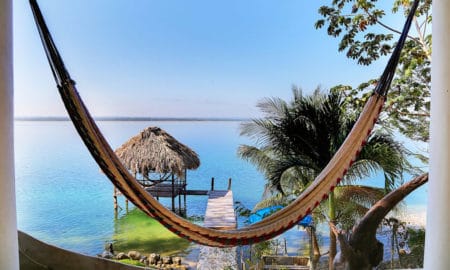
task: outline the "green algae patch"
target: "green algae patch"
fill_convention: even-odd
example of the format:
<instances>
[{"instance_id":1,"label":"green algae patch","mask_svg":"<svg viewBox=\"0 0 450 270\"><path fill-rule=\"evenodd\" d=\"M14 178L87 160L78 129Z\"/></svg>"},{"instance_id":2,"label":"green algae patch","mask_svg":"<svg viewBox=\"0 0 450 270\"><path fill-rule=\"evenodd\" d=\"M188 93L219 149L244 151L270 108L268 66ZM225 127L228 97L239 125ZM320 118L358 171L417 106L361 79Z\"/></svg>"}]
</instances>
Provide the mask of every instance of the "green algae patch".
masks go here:
<instances>
[{"instance_id":1,"label":"green algae patch","mask_svg":"<svg viewBox=\"0 0 450 270\"><path fill-rule=\"evenodd\" d=\"M115 253L122 252L128 253L126 252L133 250L140 252L147 257L149 253L158 253L162 255L170 255L182 252L187 249L190 244L190 242L176 235L168 230L155 220L149 217L141 211L137 209L133 209L126 214L115 220L114 229L114 247Z\"/></svg>"}]
</instances>

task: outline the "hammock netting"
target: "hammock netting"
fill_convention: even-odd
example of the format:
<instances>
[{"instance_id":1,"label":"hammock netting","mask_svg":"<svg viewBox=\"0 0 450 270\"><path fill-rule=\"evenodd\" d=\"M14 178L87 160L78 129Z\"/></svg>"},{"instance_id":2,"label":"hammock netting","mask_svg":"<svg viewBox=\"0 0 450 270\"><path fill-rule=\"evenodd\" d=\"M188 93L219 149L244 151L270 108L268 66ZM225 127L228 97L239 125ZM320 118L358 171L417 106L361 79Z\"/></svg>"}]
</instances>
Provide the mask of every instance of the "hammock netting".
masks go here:
<instances>
[{"instance_id":1,"label":"hammock netting","mask_svg":"<svg viewBox=\"0 0 450 270\"><path fill-rule=\"evenodd\" d=\"M122 164L102 134L79 95L74 82L71 78L57 49L45 22L36 0L29 0L39 33L54 77L60 94L67 111L77 131L93 157L112 183L125 197L149 216L155 219L175 234L190 241L209 246L226 247L256 243L272 238L295 226L302 218L311 213L314 208L318 206L339 183L360 152L379 117L398 62L400 57L400 53L406 39L419 0L415 1L407 18L402 33L383 73L378 82L373 94L367 102L355 125L342 145L327 165L314 181L296 200L286 207L261 221L249 226L232 230L219 230L203 227L192 223L178 216L161 204L146 191Z\"/></svg>"}]
</instances>

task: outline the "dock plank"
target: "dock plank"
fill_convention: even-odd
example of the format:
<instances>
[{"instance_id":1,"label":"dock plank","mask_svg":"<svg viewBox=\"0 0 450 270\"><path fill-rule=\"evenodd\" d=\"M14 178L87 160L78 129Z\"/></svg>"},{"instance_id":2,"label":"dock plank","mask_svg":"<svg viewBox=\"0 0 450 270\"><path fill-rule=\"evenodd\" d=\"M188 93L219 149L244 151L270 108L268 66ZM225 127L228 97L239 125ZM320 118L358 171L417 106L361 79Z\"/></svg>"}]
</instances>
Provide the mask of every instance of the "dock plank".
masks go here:
<instances>
[{"instance_id":1,"label":"dock plank","mask_svg":"<svg viewBox=\"0 0 450 270\"><path fill-rule=\"evenodd\" d=\"M228 229L235 229L237 224L236 223L236 215L234 209L233 194L231 190L216 190L212 191L209 191L209 195L206 212L205 214L204 225L206 227L225 230Z\"/></svg>"}]
</instances>

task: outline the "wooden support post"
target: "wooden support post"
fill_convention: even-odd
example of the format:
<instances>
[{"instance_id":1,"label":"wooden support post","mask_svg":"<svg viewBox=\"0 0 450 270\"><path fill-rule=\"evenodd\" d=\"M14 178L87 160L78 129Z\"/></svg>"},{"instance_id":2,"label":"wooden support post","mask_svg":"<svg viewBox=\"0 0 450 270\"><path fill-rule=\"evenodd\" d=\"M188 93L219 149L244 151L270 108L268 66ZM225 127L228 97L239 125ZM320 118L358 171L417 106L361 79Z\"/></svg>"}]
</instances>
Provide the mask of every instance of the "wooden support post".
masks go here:
<instances>
[{"instance_id":1,"label":"wooden support post","mask_svg":"<svg viewBox=\"0 0 450 270\"><path fill-rule=\"evenodd\" d=\"M178 192L178 204L179 208L178 206L179 210L181 216L181 192L180 194L178 190L177 194Z\"/></svg>"},{"instance_id":2,"label":"wooden support post","mask_svg":"<svg viewBox=\"0 0 450 270\"><path fill-rule=\"evenodd\" d=\"M183 198L184 202L183 203L183 207L184 211L183 212L184 216L187 216L187 210L186 201L187 185L187 169L185 169L184 174L183 192Z\"/></svg>"},{"instance_id":3,"label":"wooden support post","mask_svg":"<svg viewBox=\"0 0 450 270\"><path fill-rule=\"evenodd\" d=\"M172 211L175 211L175 189L174 176L173 172L171 176L172 184L172 195L171 193L172 197L171 195L172 199Z\"/></svg>"},{"instance_id":4,"label":"wooden support post","mask_svg":"<svg viewBox=\"0 0 450 270\"><path fill-rule=\"evenodd\" d=\"M114 187L113 192L113 197L114 209L116 213L118 210L118 206L117 195L117 191L116 187Z\"/></svg>"},{"instance_id":5,"label":"wooden support post","mask_svg":"<svg viewBox=\"0 0 450 270\"><path fill-rule=\"evenodd\" d=\"M186 196L187 191L185 189L184 191L184 210L185 208L187 213L187 211Z\"/></svg>"},{"instance_id":6,"label":"wooden support post","mask_svg":"<svg viewBox=\"0 0 450 270\"><path fill-rule=\"evenodd\" d=\"M214 177L212 177L211 182L211 191L214 191Z\"/></svg>"},{"instance_id":7,"label":"wooden support post","mask_svg":"<svg viewBox=\"0 0 450 270\"><path fill-rule=\"evenodd\" d=\"M228 181L228 186L227 190L231 190L232 178L229 178Z\"/></svg>"}]
</instances>

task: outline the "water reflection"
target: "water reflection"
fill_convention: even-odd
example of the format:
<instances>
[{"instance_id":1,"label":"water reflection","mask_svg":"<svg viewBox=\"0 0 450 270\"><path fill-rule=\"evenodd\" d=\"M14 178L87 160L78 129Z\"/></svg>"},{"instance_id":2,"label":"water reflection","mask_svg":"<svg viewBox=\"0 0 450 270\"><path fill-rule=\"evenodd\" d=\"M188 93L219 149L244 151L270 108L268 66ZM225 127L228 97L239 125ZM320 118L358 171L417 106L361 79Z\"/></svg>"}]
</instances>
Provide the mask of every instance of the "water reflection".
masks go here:
<instances>
[{"instance_id":1,"label":"water reflection","mask_svg":"<svg viewBox=\"0 0 450 270\"><path fill-rule=\"evenodd\" d=\"M207 270L228 269L233 270L238 269L237 262L237 251L236 247L230 248L217 248L204 246L200 246L199 257L197 268L199 270Z\"/></svg>"}]
</instances>

